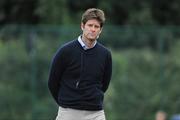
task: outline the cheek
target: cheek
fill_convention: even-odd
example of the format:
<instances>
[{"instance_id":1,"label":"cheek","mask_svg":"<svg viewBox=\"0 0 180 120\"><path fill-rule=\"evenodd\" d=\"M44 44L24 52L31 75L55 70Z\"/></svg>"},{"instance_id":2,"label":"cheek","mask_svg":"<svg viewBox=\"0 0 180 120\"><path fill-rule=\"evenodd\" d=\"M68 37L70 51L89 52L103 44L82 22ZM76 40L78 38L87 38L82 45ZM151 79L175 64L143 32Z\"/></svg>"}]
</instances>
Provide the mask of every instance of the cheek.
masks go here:
<instances>
[{"instance_id":1,"label":"cheek","mask_svg":"<svg viewBox=\"0 0 180 120\"><path fill-rule=\"evenodd\" d=\"M88 34L87 30L84 29L83 32L83 34L87 35Z\"/></svg>"},{"instance_id":2,"label":"cheek","mask_svg":"<svg viewBox=\"0 0 180 120\"><path fill-rule=\"evenodd\" d=\"M88 29L84 29L83 32L84 34L88 34L89 32L89 30Z\"/></svg>"}]
</instances>

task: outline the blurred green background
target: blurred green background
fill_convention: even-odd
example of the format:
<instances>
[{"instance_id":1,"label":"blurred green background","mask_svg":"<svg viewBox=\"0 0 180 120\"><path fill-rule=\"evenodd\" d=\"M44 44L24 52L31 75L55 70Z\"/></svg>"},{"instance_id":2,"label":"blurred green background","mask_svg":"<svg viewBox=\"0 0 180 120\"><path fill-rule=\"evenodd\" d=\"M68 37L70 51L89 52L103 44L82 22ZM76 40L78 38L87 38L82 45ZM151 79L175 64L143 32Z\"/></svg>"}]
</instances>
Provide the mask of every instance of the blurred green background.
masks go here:
<instances>
[{"instance_id":1,"label":"blurred green background","mask_svg":"<svg viewBox=\"0 0 180 120\"><path fill-rule=\"evenodd\" d=\"M155 115L158 110L166 111L169 120L173 114L180 114L180 52L180 1L178 0L99 0L1 0L0 3L0 120L53 120L56 116L58 107L48 91L47 84L48 77L51 60L58 48L64 43L76 38L81 34L80 25L81 15L87 8L96 7L103 9L106 14L106 22L99 40L104 45L111 49L113 60L113 71L111 83L105 96L105 100L104 104L106 113L107 120L155 120Z\"/></svg>"}]
</instances>

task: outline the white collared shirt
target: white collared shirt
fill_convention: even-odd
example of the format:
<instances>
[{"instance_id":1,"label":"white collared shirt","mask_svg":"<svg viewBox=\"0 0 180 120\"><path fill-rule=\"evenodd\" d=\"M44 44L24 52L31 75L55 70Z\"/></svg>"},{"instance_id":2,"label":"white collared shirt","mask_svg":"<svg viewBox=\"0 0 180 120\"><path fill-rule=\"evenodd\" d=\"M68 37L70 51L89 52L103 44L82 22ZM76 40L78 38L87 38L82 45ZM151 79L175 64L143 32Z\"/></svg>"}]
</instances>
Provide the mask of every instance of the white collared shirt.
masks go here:
<instances>
[{"instance_id":1,"label":"white collared shirt","mask_svg":"<svg viewBox=\"0 0 180 120\"><path fill-rule=\"evenodd\" d=\"M81 34L78 38L78 41L81 45L84 50L90 49L83 41L81 37ZM92 48L96 45L97 42L96 39Z\"/></svg>"}]
</instances>

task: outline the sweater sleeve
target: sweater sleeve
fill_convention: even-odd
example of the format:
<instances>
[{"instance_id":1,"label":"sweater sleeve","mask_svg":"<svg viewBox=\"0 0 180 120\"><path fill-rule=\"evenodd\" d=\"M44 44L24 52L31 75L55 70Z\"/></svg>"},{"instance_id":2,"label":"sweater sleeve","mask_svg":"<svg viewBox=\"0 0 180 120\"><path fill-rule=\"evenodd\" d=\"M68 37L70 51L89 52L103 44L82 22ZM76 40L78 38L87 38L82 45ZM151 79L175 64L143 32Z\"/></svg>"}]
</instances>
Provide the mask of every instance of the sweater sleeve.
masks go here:
<instances>
[{"instance_id":1,"label":"sweater sleeve","mask_svg":"<svg viewBox=\"0 0 180 120\"><path fill-rule=\"evenodd\" d=\"M102 88L103 92L107 92L106 91L108 88L110 81L112 73L112 59L111 54L109 51L107 57L106 62L105 69L103 77L103 84Z\"/></svg>"},{"instance_id":2,"label":"sweater sleeve","mask_svg":"<svg viewBox=\"0 0 180 120\"><path fill-rule=\"evenodd\" d=\"M64 60L63 56L64 52L63 54L62 49L59 49L55 56L54 57L52 61L49 75L48 83L48 87L50 91L51 94L57 103L58 105L58 95L61 79L61 77L63 73L65 67L64 63L63 59Z\"/></svg>"}]
</instances>

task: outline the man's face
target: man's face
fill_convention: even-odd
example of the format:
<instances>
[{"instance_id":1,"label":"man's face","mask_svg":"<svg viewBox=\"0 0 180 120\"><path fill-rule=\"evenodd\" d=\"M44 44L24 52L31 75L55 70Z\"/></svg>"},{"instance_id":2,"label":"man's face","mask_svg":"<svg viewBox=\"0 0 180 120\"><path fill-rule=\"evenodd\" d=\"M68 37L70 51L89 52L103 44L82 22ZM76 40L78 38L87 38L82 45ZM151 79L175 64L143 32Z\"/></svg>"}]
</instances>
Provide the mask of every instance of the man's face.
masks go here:
<instances>
[{"instance_id":1,"label":"man's face","mask_svg":"<svg viewBox=\"0 0 180 120\"><path fill-rule=\"evenodd\" d=\"M83 35L84 39L92 41L95 41L99 36L101 32L102 28L100 27L100 23L95 19L90 19L92 20L88 20L85 24L81 23L81 28L83 32Z\"/></svg>"}]
</instances>

